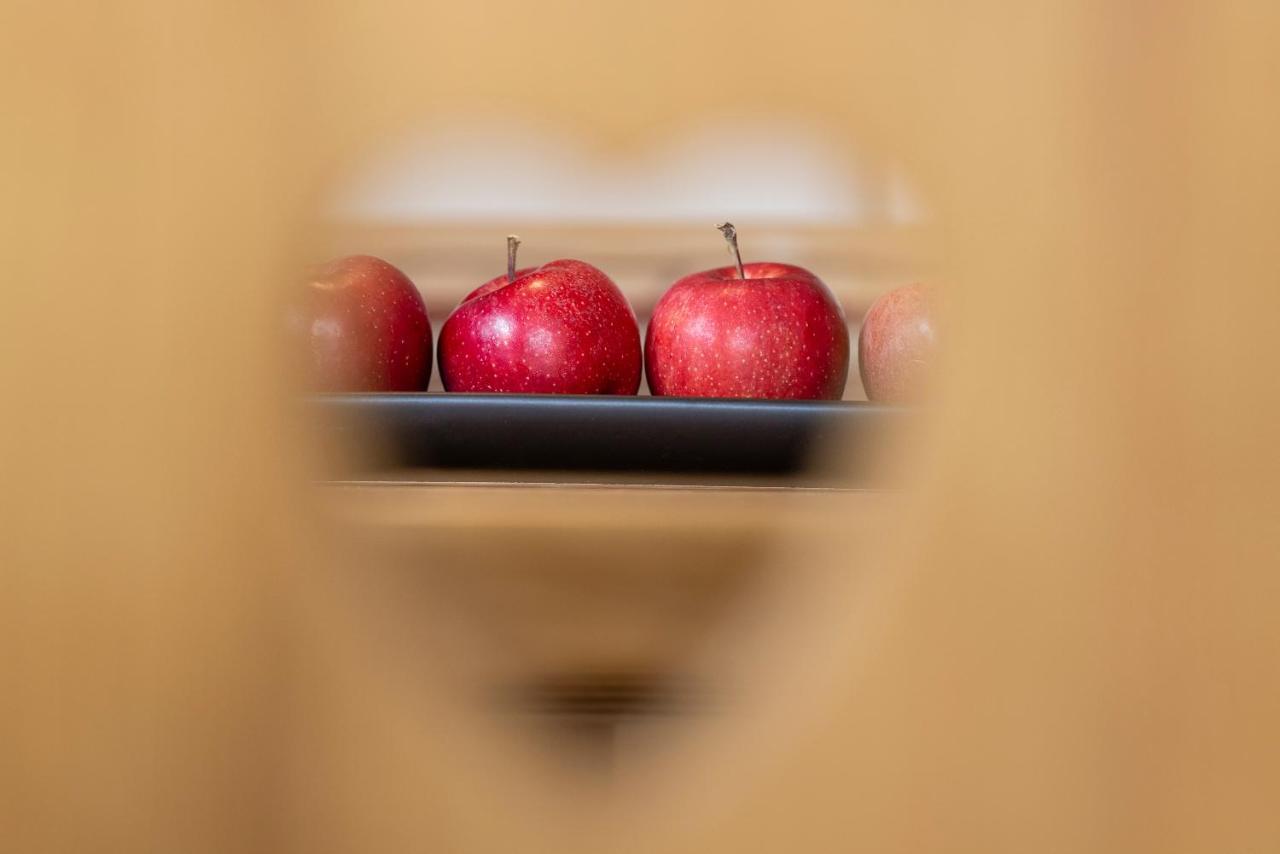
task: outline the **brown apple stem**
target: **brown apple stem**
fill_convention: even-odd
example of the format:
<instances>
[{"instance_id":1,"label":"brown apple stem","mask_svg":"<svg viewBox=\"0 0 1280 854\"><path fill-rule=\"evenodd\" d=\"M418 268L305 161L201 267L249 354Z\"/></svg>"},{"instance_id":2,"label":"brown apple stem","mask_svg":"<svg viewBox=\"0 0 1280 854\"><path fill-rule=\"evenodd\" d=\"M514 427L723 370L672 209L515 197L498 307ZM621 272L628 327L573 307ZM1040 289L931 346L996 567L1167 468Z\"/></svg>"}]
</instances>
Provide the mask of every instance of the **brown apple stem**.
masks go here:
<instances>
[{"instance_id":1,"label":"brown apple stem","mask_svg":"<svg viewBox=\"0 0 1280 854\"><path fill-rule=\"evenodd\" d=\"M508 252L507 265L507 282L509 283L514 281L516 277L516 263L517 249L521 242L520 238L515 235L508 235L507 240L507 248Z\"/></svg>"},{"instance_id":2,"label":"brown apple stem","mask_svg":"<svg viewBox=\"0 0 1280 854\"><path fill-rule=\"evenodd\" d=\"M729 246L735 258L738 275L739 278L743 279L747 278L744 269L740 253L736 231L732 223L726 222L717 226L723 235Z\"/></svg>"}]
</instances>

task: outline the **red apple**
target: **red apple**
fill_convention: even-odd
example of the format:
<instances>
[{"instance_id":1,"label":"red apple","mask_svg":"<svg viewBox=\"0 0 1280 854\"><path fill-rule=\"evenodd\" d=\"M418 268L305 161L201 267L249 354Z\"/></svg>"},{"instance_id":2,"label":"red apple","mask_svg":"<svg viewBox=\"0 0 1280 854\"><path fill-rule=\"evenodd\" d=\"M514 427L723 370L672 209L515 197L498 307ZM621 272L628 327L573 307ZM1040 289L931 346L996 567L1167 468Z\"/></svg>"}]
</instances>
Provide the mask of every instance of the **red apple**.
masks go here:
<instances>
[{"instance_id":1,"label":"red apple","mask_svg":"<svg viewBox=\"0 0 1280 854\"><path fill-rule=\"evenodd\" d=\"M316 269L290 311L289 324L296 335L305 340L313 389L318 391L339 392L412 391L425 390L431 375L432 332L424 301L411 280L397 268L382 259L359 255L334 260Z\"/></svg>"},{"instance_id":2,"label":"red apple","mask_svg":"<svg viewBox=\"0 0 1280 854\"><path fill-rule=\"evenodd\" d=\"M737 265L689 275L673 284L656 306L647 331L645 368L653 395L701 397L794 399L839 399L843 394L849 363L849 333L841 307L825 284L809 270L781 263L741 263L733 225L720 226L737 258Z\"/></svg>"},{"instance_id":3,"label":"red apple","mask_svg":"<svg viewBox=\"0 0 1280 854\"><path fill-rule=\"evenodd\" d=\"M516 237L508 242L508 274L489 281L466 296L447 319L440 333L439 356L441 377L447 391L460 392L559 393L633 395L638 391L641 371L641 342L635 313L617 286L598 268L578 260L556 260L537 268L515 269Z\"/></svg>"},{"instance_id":4,"label":"red apple","mask_svg":"<svg viewBox=\"0 0 1280 854\"><path fill-rule=\"evenodd\" d=\"M937 346L929 289L918 284L897 288L881 296L866 314L859 335L859 370L869 400L888 402L911 402L920 399L935 359Z\"/></svg>"}]
</instances>

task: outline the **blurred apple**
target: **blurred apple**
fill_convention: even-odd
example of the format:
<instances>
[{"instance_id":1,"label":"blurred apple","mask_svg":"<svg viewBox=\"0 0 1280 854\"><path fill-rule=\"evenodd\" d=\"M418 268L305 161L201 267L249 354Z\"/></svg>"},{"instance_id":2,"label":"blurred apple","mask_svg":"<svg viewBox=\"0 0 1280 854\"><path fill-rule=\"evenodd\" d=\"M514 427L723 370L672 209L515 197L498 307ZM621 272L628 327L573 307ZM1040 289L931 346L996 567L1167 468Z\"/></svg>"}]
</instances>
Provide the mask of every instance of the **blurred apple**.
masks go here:
<instances>
[{"instance_id":1,"label":"blurred apple","mask_svg":"<svg viewBox=\"0 0 1280 854\"><path fill-rule=\"evenodd\" d=\"M918 401L923 394L936 358L937 343L929 288L914 283L886 293L875 302L865 316L859 335L859 370L869 400L898 403Z\"/></svg>"},{"instance_id":2,"label":"blurred apple","mask_svg":"<svg viewBox=\"0 0 1280 854\"><path fill-rule=\"evenodd\" d=\"M519 240L513 236L508 239L508 273L489 281L466 296L447 319L440 333L439 356L441 377L446 390L457 392L553 393L635 395L639 386L642 362L639 328L634 312L621 291L600 269L579 260L556 260L536 268L515 269L515 255Z\"/></svg>"},{"instance_id":3,"label":"blurred apple","mask_svg":"<svg viewBox=\"0 0 1280 854\"><path fill-rule=\"evenodd\" d=\"M290 310L289 325L295 334L305 341L312 388L317 391L340 392L417 391L426 389L432 369L432 332L424 301L411 280L395 266L373 256L357 255L334 260L316 269Z\"/></svg>"},{"instance_id":4,"label":"blurred apple","mask_svg":"<svg viewBox=\"0 0 1280 854\"><path fill-rule=\"evenodd\" d=\"M646 335L646 372L653 395L701 397L799 399L840 399L846 383L849 357L849 337L842 309L826 285L810 271L787 264L760 262L743 265L738 251L736 233L731 223L720 226L734 253L737 264L690 275L674 283L657 304Z\"/></svg>"}]
</instances>

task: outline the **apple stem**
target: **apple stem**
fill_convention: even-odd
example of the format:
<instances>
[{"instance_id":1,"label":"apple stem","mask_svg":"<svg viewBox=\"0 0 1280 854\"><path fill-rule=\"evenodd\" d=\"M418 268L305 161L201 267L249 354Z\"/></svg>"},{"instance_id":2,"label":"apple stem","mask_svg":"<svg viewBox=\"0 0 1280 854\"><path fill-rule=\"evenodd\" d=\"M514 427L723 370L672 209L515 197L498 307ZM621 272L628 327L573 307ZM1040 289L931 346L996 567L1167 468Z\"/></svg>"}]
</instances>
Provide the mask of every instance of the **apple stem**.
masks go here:
<instances>
[{"instance_id":1,"label":"apple stem","mask_svg":"<svg viewBox=\"0 0 1280 854\"><path fill-rule=\"evenodd\" d=\"M510 283L514 281L516 277L516 263L517 249L521 242L520 238L515 235L508 235L507 240L507 282Z\"/></svg>"},{"instance_id":2,"label":"apple stem","mask_svg":"<svg viewBox=\"0 0 1280 854\"><path fill-rule=\"evenodd\" d=\"M740 253L736 231L735 227L732 223L726 222L717 226L723 235L729 246L729 247L735 258L738 275L739 279L747 279L745 273Z\"/></svg>"}]
</instances>

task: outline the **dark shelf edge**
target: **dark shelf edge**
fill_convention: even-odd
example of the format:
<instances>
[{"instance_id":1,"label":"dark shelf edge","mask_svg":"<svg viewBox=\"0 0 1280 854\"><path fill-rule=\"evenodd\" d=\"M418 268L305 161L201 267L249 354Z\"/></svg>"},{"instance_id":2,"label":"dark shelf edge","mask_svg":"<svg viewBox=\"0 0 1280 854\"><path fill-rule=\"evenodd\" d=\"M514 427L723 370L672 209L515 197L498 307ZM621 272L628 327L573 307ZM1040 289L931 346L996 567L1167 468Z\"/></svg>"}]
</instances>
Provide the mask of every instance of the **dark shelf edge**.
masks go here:
<instances>
[{"instance_id":1,"label":"dark shelf edge","mask_svg":"<svg viewBox=\"0 0 1280 854\"><path fill-rule=\"evenodd\" d=\"M605 396L421 393L320 395L307 398L304 404L319 413L321 426L350 447L369 449L333 478L374 480L410 469L499 472L504 470L613 473L633 478L647 475L687 477L697 484L726 478L767 478L789 483L860 488L874 486L875 445L911 415L907 409L862 402L777 401Z\"/></svg>"}]
</instances>

